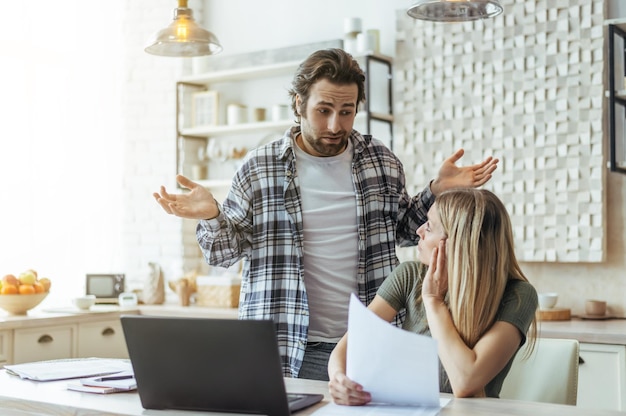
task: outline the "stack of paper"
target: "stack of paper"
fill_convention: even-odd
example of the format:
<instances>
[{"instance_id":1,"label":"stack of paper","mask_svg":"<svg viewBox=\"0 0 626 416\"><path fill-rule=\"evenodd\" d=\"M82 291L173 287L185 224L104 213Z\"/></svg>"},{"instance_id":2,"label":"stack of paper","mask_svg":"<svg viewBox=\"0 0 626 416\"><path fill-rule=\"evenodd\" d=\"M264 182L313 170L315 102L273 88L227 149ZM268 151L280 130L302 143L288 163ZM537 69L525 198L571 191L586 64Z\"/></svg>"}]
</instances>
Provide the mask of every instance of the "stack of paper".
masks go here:
<instances>
[{"instance_id":1,"label":"stack of paper","mask_svg":"<svg viewBox=\"0 0 626 416\"><path fill-rule=\"evenodd\" d=\"M123 371L125 372L116 373L105 376L92 377L88 378L83 378L76 382L69 383L66 387L70 390L103 394L119 392L135 390L137 387L136 381L132 372L133 371Z\"/></svg>"},{"instance_id":2,"label":"stack of paper","mask_svg":"<svg viewBox=\"0 0 626 416\"><path fill-rule=\"evenodd\" d=\"M137 387L130 361L125 359L81 358L79 359L64 359L9 365L4 367L8 373L27 379L38 381L47 381L71 379L81 379L68 383L67 389L102 394L133 390Z\"/></svg>"},{"instance_id":3,"label":"stack of paper","mask_svg":"<svg viewBox=\"0 0 626 416\"><path fill-rule=\"evenodd\" d=\"M47 381L89 377L117 373L124 371L132 371L132 366L129 360L119 359L87 358L79 359L66 359L43 361L12 365L8 365L4 367L10 374L16 375L24 379L28 379L38 381Z\"/></svg>"}]
</instances>

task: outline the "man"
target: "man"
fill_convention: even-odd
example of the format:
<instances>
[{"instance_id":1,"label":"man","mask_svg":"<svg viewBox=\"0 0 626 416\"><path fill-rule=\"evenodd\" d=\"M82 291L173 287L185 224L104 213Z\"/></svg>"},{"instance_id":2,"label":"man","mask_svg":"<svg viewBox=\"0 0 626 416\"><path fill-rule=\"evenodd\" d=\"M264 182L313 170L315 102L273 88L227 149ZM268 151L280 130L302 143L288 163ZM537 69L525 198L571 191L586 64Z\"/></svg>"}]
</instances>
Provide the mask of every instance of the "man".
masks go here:
<instances>
[{"instance_id":1,"label":"man","mask_svg":"<svg viewBox=\"0 0 626 416\"><path fill-rule=\"evenodd\" d=\"M212 265L227 267L244 258L239 314L239 319L271 319L275 320L285 376L328 380L327 363L331 351L347 329L349 295L354 291L366 305L372 300L382 282L398 264L395 248L397 244L406 246L418 244L417 228L427 220L427 212L437 194L452 187L476 187L488 182L499 161L490 157L476 165L460 168L454 164L463 156L463 150L458 151L444 162L436 179L413 199L406 192L402 163L382 142L354 130L353 126L358 107L365 99L364 73L354 59L340 48L316 51L302 63L296 73L289 94L297 123L280 139L251 151L236 174L226 200L220 206L209 191L181 175L177 176L178 183L191 192L176 195L168 194L164 187L153 195L166 212L185 218L198 219L197 238L207 262Z\"/></svg>"}]
</instances>

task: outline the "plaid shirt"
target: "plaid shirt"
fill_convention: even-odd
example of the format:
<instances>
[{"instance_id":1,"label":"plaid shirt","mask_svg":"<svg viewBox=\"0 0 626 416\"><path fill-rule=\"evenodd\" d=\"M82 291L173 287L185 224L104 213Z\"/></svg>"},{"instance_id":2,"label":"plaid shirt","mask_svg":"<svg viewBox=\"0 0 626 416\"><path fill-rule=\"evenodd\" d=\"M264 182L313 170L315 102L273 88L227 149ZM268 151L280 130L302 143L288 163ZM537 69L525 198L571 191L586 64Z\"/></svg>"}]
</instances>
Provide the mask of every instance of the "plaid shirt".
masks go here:
<instances>
[{"instance_id":1,"label":"plaid shirt","mask_svg":"<svg viewBox=\"0 0 626 416\"><path fill-rule=\"evenodd\" d=\"M217 218L199 221L196 232L198 241L208 264L227 268L243 258L244 262L239 311L239 319L271 319L275 321L284 375L297 377L305 352L309 322L309 310L303 275L303 223L299 181L293 147L300 128L295 126L285 132L284 138L250 151L234 178L230 190ZM396 245L409 246L417 244L419 238L416 233L417 228L426 221L427 211L435 200L428 187L412 199L406 192L402 163L382 142L353 130L350 136L354 149L352 171L357 203L359 250L358 256L357 295L364 304L369 304L381 283L399 263L396 253Z\"/></svg>"}]
</instances>

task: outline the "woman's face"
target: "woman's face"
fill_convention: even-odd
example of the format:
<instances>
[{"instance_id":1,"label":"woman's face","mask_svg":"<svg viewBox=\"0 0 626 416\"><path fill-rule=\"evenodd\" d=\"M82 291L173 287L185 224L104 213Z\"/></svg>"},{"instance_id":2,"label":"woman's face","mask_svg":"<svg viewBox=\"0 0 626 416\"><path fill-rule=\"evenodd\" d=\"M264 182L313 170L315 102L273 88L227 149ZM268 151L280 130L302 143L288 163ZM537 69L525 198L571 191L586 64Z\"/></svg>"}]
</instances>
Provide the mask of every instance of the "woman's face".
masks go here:
<instances>
[{"instance_id":1,"label":"woman's face","mask_svg":"<svg viewBox=\"0 0 626 416\"><path fill-rule=\"evenodd\" d=\"M417 233L420 238L418 245L418 259L422 264L430 265L430 262L433 250L438 245L441 240L446 238L436 207L436 202L431 207L428 213L428 221L420 226L417 231Z\"/></svg>"}]
</instances>

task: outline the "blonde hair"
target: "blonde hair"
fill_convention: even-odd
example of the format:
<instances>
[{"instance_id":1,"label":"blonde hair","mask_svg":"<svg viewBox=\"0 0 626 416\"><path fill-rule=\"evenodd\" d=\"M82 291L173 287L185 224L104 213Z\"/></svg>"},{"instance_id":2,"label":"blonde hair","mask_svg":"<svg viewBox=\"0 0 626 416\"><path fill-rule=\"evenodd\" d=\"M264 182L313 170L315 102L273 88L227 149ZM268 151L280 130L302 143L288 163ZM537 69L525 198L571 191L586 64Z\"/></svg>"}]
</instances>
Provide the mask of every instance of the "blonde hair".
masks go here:
<instances>
[{"instance_id":1,"label":"blonde hair","mask_svg":"<svg viewBox=\"0 0 626 416\"><path fill-rule=\"evenodd\" d=\"M512 227L507 210L498 197L490 191L482 189L465 188L446 191L436 197L436 206L447 240L446 246L447 254L449 307L453 321L462 339L469 348L473 348L486 331L493 325L508 281L512 279L517 280L528 281L521 269L515 256ZM530 347L525 354L529 355L534 347L536 336L536 318L534 318L528 334Z\"/></svg>"}]
</instances>

